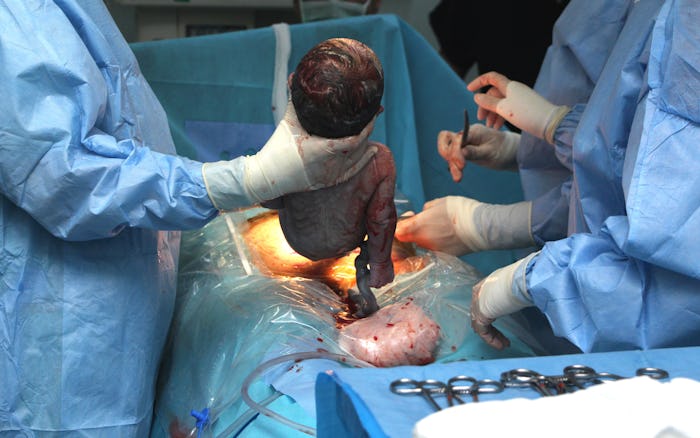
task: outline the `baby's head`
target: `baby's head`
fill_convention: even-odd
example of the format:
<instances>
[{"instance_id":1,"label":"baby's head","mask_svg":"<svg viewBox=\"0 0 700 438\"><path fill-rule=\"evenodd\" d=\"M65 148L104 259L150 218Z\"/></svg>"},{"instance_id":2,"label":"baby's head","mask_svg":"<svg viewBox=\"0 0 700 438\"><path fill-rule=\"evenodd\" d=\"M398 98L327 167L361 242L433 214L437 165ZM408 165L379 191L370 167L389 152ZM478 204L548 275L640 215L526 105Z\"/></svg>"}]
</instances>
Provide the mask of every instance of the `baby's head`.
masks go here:
<instances>
[{"instance_id":1,"label":"baby's head","mask_svg":"<svg viewBox=\"0 0 700 438\"><path fill-rule=\"evenodd\" d=\"M302 127L310 134L328 138L339 138L359 134L380 110L384 86L382 66L375 54L369 47L356 40L344 38L333 38L320 43L310 50L301 60L292 76L290 85L292 102Z\"/></svg>"}]
</instances>

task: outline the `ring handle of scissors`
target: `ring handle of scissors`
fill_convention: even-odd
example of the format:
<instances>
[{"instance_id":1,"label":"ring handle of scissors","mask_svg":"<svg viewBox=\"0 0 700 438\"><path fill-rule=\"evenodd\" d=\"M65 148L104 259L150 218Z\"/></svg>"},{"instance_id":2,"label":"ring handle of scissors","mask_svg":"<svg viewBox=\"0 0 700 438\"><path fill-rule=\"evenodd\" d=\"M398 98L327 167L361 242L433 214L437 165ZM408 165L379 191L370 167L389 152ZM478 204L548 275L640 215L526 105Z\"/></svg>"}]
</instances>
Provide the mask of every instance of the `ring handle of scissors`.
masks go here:
<instances>
[{"instance_id":1,"label":"ring handle of scissors","mask_svg":"<svg viewBox=\"0 0 700 438\"><path fill-rule=\"evenodd\" d=\"M433 379L427 379L422 381L418 382L423 391L426 391L432 394L445 394L447 390L447 385L443 382L439 380Z\"/></svg>"},{"instance_id":2,"label":"ring handle of scissors","mask_svg":"<svg viewBox=\"0 0 700 438\"><path fill-rule=\"evenodd\" d=\"M598 372L591 367L584 365L580 365L575 365L566 366L563 370L564 376L566 376L572 383L580 388L582 388L585 383L589 382L598 383L603 383L598 377Z\"/></svg>"},{"instance_id":3,"label":"ring handle of scissors","mask_svg":"<svg viewBox=\"0 0 700 438\"><path fill-rule=\"evenodd\" d=\"M453 393L464 394L468 394L472 392L475 388L477 384L477 380L475 378L468 376L461 375L453 377L448 380L447 385L448 389ZM467 382L469 383L465 385L459 383Z\"/></svg>"},{"instance_id":4,"label":"ring handle of scissors","mask_svg":"<svg viewBox=\"0 0 700 438\"><path fill-rule=\"evenodd\" d=\"M669 377L669 373L666 370L654 367L644 367L636 370L636 376L647 376L653 379L658 380L664 379Z\"/></svg>"},{"instance_id":5,"label":"ring handle of scissors","mask_svg":"<svg viewBox=\"0 0 700 438\"><path fill-rule=\"evenodd\" d=\"M541 374L531 370L522 368L518 368L505 372L501 374L501 381L505 386L518 387L523 387L538 383L544 378Z\"/></svg>"},{"instance_id":6,"label":"ring handle of scissors","mask_svg":"<svg viewBox=\"0 0 700 438\"><path fill-rule=\"evenodd\" d=\"M620 380L625 378L620 375L608 372L599 372L589 366L581 365L572 365L564 368L564 375L573 379L577 382L586 382L590 381L597 384L602 383L606 380Z\"/></svg>"},{"instance_id":7,"label":"ring handle of scissors","mask_svg":"<svg viewBox=\"0 0 700 438\"><path fill-rule=\"evenodd\" d=\"M441 394L446 392L446 386L442 381L431 379L420 381L408 378L401 378L390 383L390 390L395 393L400 395L409 394L421 394L425 392L430 393L437 393Z\"/></svg>"},{"instance_id":8,"label":"ring handle of scissors","mask_svg":"<svg viewBox=\"0 0 700 438\"><path fill-rule=\"evenodd\" d=\"M409 378L402 378L392 381L390 385L390 389L393 393L402 395L407 394L420 394L424 391L419 381L414 380Z\"/></svg>"},{"instance_id":9,"label":"ring handle of scissors","mask_svg":"<svg viewBox=\"0 0 700 438\"><path fill-rule=\"evenodd\" d=\"M503 392L505 387L504 383L498 380L490 379L483 379L476 382L476 390L480 393L498 393Z\"/></svg>"},{"instance_id":10,"label":"ring handle of scissors","mask_svg":"<svg viewBox=\"0 0 700 438\"><path fill-rule=\"evenodd\" d=\"M575 375L583 377L590 376L594 376L598 373L592 368L588 366L584 365L580 365L576 364L578 365L574 365L566 366L563 370L564 375Z\"/></svg>"}]
</instances>

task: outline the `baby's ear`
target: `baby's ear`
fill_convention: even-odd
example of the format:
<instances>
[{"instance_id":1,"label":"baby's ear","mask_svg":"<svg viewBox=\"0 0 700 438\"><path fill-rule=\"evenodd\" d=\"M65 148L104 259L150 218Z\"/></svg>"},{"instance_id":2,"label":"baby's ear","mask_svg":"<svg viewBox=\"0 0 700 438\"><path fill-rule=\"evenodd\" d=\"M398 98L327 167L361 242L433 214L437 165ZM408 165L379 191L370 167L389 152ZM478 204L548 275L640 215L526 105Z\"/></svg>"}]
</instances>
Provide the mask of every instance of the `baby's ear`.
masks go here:
<instances>
[{"instance_id":1,"label":"baby's ear","mask_svg":"<svg viewBox=\"0 0 700 438\"><path fill-rule=\"evenodd\" d=\"M293 75L294 77L294 72L290 73L290 74L288 78L288 87L291 88L292 81Z\"/></svg>"}]
</instances>

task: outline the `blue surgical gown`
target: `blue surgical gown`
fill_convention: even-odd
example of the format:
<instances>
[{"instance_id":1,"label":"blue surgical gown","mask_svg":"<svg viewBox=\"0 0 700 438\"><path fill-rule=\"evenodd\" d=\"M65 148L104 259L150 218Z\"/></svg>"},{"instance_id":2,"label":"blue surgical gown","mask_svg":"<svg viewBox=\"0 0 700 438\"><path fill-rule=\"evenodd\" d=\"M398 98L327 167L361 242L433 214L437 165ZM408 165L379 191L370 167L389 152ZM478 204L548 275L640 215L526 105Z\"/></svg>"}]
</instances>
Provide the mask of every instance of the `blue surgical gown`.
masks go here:
<instances>
[{"instance_id":1,"label":"blue surgical gown","mask_svg":"<svg viewBox=\"0 0 700 438\"><path fill-rule=\"evenodd\" d=\"M134 57L101 1L0 0L0 154L0 360L0 435L147 436L149 432L157 371L174 304L180 230L202 226L217 215L203 184L200 163L177 157L164 112L141 74Z\"/></svg>"},{"instance_id":2,"label":"blue surgical gown","mask_svg":"<svg viewBox=\"0 0 700 438\"><path fill-rule=\"evenodd\" d=\"M573 135L571 163L573 174L568 209L568 237L547 243L528 266L526 282L535 304L546 316L555 334L568 339L584 352L700 345L700 266L694 258L700 253L700 156L697 149L700 144L700 26L700 4L691 0L647 0L631 3L622 27L603 66ZM581 36L596 33L596 27L581 27L577 30ZM607 2L612 9L621 2Z\"/></svg>"},{"instance_id":3,"label":"blue surgical gown","mask_svg":"<svg viewBox=\"0 0 700 438\"><path fill-rule=\"evenodd\" d=\"M586 103L624 23L633 1L586 0L582 1L573 0L564 10L554 26L552 44L548 49L533 89L554 104L571 106L572 110L560 124L555 134L555 147L527 133L522 133L517 156L519 171L525 199L533 201L531 223L533 239L540 246L548 241L560 239L566 236L572 175L571 168L571 149L572 137Z\"/></svg>"}]
</instances>

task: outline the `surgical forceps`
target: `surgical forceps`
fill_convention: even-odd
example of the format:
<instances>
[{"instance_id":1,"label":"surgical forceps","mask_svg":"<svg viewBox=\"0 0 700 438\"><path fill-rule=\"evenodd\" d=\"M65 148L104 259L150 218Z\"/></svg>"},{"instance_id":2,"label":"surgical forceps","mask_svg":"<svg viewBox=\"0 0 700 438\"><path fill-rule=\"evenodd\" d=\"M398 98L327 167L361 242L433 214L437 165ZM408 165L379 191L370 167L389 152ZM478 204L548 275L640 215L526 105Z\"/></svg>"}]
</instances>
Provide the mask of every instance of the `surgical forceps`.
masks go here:
<instances>
[{"instance_id":1,"label":"surgical forceps","mask_svg":"<svg viewBox=\"0 0 700 438\"><path fill-rule=\"evenodd\" d=\"M531 387L544 397L573 391L573 387L583 389L590 384L600 384L607 380L618 380L627 378L617 374L606 372L598 372L589 366L581 365L572 365L564 367L562 375L544 375L528 369L514 369L501 374L501 380L506 387ZM669 376L668 372L662 369L652 367L638 368L635 374L639 376L647 376L654 379L663 379Z\"/></svg>"},{"instance_id":2,"label":"surgical forceps","mask_svg":"<svg viewBox=\"0 0 700 438\"><path fill-rule=\"evenodd\" d=\"M459 395L471 395L473 402L479 402L478 395L488 393L499 393L503 391L505 387L503 383L497 380L487 379L478 380L469 376L460 375L450 378L447 383L446 388L449 406L453 405L452 398L461 404L466 403Z\"/></svg>"},{"instance_id":3,"label":"surgical forceps","mask_svg":"<svg viewBox=\"0 0 700 438\"><path fill-rule=\"evenodd\" d=\"M504 372L501 375L501 381L505 387L531 387L537 391L541 396L550 396L554 395L550 390L551 386L557 386L545 376L537 372L523 368L519 368Z\"/></svg>"},{"instance_id":4,"label":"surgical forceps","mask_svg":"<svg viewBox=\"0 0 700 438\"><path fill-rule=\"evenodd\" d=\"M446 395L446 384L438 380L430 379L419 381L408 378L401 378L390 383L390 388L393 393L400 395L422 395L432 407L437 411L442 410L441 406L437 403L433 397L434 394Z\"/></svg>"},{"instance_id":5,"label":"surgical forceps","mask_svg":"<svg viewBox=\"0 0 700 438\"><path fill-rule=\"evenodd\" d=\"M448 406L454 406L454 400L461 404L465 403L464 399L460 396L467 395L471 396L473 401L479 402L479 394L494 393L498 393L503 391L505 387L502 382L496 380L488 379L478 380L472 377L463 375L461 375L450 378L446 384L441 381L431 379L420 381L404 378L393 381L390 385L391 392L401 395L420 395L424 397L432 407L439 411L441 408L434 398L433 395L444 395L447 399Z\"/></svg>"},{"instance_id":6,"label":"surgical forceps","mask_svg":"<svg viewBox=\"0 0 700 438\"><path fill-rule=\"evenodd\" d=\"M606 380L619 380L627 378L623 376L612 373L604 372L598 372L589 366L581 365L571 365L564 368L564 376L552 376L555 377L565 377L577 386L581 387L581 384L590 382L599 384ZM669 373L664 369L653 367L642 367L635 370L635 376L646 376L656 380L664 379L669 377Z\"/></svg>"},{"instance_id":7,"label":"surgical forceps","mask_svg":"<svg viewBox=\"0 0 700 438\"><path fill-rule=\"evenodd\" d=\"M501 374L501 381L508 387L531 387L543 396L550 396L574 391L571 386L575 386L580 389L585 389L584 383L602 383L602 379L608 379L617 380L623 377L610 373L599 373L589 367L582 365L565 366L563 375L546 375L527 369L521 368L508 371Z\"/></svg>"}]
</instances>

